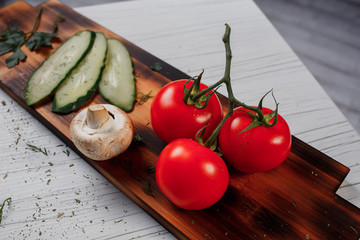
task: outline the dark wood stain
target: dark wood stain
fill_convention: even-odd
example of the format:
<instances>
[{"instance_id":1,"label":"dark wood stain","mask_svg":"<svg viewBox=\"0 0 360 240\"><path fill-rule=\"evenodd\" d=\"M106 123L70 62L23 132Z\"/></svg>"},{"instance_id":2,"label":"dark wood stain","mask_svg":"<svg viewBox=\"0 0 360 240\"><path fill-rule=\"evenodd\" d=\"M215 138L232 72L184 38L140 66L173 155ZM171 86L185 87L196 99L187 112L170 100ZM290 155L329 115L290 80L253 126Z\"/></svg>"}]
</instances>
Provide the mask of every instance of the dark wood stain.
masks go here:
<instances>
[{"instance_id":1,"label":"dark wood stain","mask_svg":"<svg viewBox=\"0 0 360 240\"><path fill-rule=\"evenodd\" d=\"M14 68L8 70L4 62L7 55L0 57L0 87L49 129L130 198L178 238L183 239L311 239L360 239L360 209L334 194L346 176L349 169L294 137L291 153L286 161L279 167L266 173L252 174L239 173L230 167L230 185L225 195L217 204L202 211L188 211L177 208L163 196L156 184L155 174L146 171L146 166L155 166L157 157L165 145L153 132L150 120L151 99L142 105L136 105L133 111L129 114L135 124L135 131L143 136L144 142L132 146L123 154L109 161L95 162L80 154L69 138L69 125L76 112L59 116L51 112L52 98L48 98L33 107L26 106L24 99L24 88L30 75L45 58L64 41L79 30L86 29L103 32L107 37L118 38L126 45L133 59L137 91L147 93L151 90L154 96L163 85L171 81L189 77L183 73L110 31L77 13L70 8L55 0L52 0L41 5L43 12L40 28L43 31L50 31L54 20L58 15L65 17L67 21L60 23L58 40L53 43L53 48L43 48L36 52L26 51L28 58ZM0 10L1 21L0 32L4 31L8 25L24 28L31 28L29 17L35 19L38 9L20 1ZM154 197L146 194L142 188L145 181L149 181ZM152 71L149 67L156 62L162 63L163 69L159 72ZM106 101L97 93L87 105ZM219 96L226 112L226 97Z\"/></svg>"}]
</instances>

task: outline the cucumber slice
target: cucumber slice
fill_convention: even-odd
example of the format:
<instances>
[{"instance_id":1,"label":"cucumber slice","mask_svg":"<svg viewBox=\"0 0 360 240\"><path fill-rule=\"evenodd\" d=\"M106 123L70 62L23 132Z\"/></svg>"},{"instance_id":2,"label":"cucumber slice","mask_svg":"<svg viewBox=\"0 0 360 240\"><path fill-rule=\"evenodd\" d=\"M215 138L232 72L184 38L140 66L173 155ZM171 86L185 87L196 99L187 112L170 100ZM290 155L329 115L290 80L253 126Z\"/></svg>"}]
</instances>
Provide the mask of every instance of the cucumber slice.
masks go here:
<instances>
[{"instance_id":1,"label":"cucumber slice","mask_svg":"<svg viewBox=\"0 0 360 240\"><path fill-rule=\"evenodd\" d=\"M134 77L132 61L128 51L121 41L117 39L108 39L108 50L105 68L103 73L102 78L99 84L99 91L103 98L127 112L133 109L136 97L135 88L135 77Z\"/></svg>"},{"instance_id":2,"label":"cucumber slice","mask_svg":"<svg viewBox=\"0 0 360 240\"><path fill-rule=\"evenodd\" d=\"M85 30L77 33L65 42L45 60L43 62L33 73L27 83L25 90L25 99L27 105L33 105L52 93L55 88L62 82L81 61L86 55L91 48L95 37L95 33L91 31Z\"/></svg>"},{"instance_id":3,"label":"cucumber slice","mask_svg":"<svg viewBox=\"0 0 360 240\"><path fill-rule=\"evenodd\" d=\"M97 89L105 64L105 61L107 53L107 39L103 33L97 32L93 46L89 52L83 60L60 85L56 90L52 110L53 112L66 113L73 111L89 100Z\"/></svg>"}]
</instances>

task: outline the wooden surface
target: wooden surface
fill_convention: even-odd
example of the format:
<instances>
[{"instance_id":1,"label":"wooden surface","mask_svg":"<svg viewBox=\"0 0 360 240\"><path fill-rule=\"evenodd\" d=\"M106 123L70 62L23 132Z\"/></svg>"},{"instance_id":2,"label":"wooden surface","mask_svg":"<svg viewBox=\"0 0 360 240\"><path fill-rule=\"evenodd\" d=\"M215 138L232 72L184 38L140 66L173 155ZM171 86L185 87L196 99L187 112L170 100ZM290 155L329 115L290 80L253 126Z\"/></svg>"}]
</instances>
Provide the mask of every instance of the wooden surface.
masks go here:
<instances>
[{"instance_id":1,"label":"wooden surface","mask_svg":"<svg viewBox=\"0 0 360 240\"><path fill-rule=\"evenodd\" d=\"M101 222L102 222L102 224L104 229L101 234L100 232L96 233L100 236L100 235L105 236L103 235L108 236L116 237L131 238L125 233L114 233L117 231L111 230L111 229L115 228L120 225L119 224L114 222L113 227L109 226L110 223L110 226L112 222L111 219L107 218L108 219L104 219L104 221L98 222L100 222L100 226L101 226ZM326 188L325 187L324 191L329 190L335 190L338 184L341 182L343 174L347 171L341 170L338 172L340 173L339 175L340 177L333 176L333 174L331 174L331 177L326 176L326 174L323 175L325 180L326 181L330 182L332 186L333 187L328 189ZM304 238L307 236L309 236L313 238L320 237L315 234L312 235L311 227L309 226L299 226L299 230L297 230L297 234L302 234L303 238ZM153 227L143 229L141 230L137 229L135 234L140 234L145 231L149 231L152 232L153 236L159 229L161 234L165 232L160 228L156 227L156 223L154 228L154 224L150 221L152 220L144 221L146 222L152 226ZM347 226L346 227L346 228L341 230L341 234L348 234L347 237L356 237L356 235L350 235L356 233L357 233L358 229L355 225L356 224L352 224ZM81 222L81 223L83 227L78 226L80 227L74 226L72 228L72 233L76 232L76 234L80 234L78 232L83 230L88 234L89 234L88 232L90 227L88 225L91 225L90 221L92 221L91 219L88 224L84 221ZM259 231L261 232L262 236L265 236L265 234L269 234L267 236L269 237L275 232L271 229L269 229L269 224L271 223L266 223L265 225L264 223L264 228L261 228ZM323 169L320 165L319 170L318 172L316 168L315 172L313 169L312 172L307 172L307 174L311 174L314 177L322 176ZM63 222L70 221L72 217L76 218L75 217L79 218L76 216L76 214L73 216L72 215L69 208L67 218L69 220L61 220L61 218L56 219L53 221L62 221L64 225L65 223ZM50 203L45 201L45 200L38 199L38 202L42 203L50 213L51 215L52 211L52 210L48 209L50 208ZM304 204L310 199L304 199L305 202L303 204L305 205L301 205L300 201L296 203L295 206L300 206L299 209L300 210L304 209L303 208L307 209L307 204ZM19 137L16 133L19 133L20 129L15 129L16 127L15 128L8 131L8 135L10 131L10 133L14 133L14 134L17 138L16 139ZM325 208L323 204L321 210L327 209L326 208L326 203L334 201L333 198L334 197L330 197L329 200L324 201L325 206ZM12 109L8 112L4 110L4 114L3 116L5 117L11 114L17 115L17 113L12 113ZM333 226L335 228L331 228L333 229L337 229L334 226L340 226L335 224L337 223L331 223L330 226L327 225L329 224L324 224L322 225L328 227ZM221 57L223 54L223 47L221 46L219 46L219 51L218 51ZM8 179L10 175L5 178L5 179L8 184L6 185L10 190L10 184L11 184ZM218 24L222 26L218 29L220 30L218 35L221 36L223 29L223 24ZM70 193L63 195L59 193L56 195L59 196L67 197L71 196ZM37 210L42 217L43 217L43 213L44 211L41 212L39 211L35 203L35 213ZM281 224L277 226L281 226L280 230L287 228L286 228L286 224ZM139 225L139 223L136 223L129 228L135 228L135 226L141 226L141 225L143 222ZM251 9L256 13L256 8L254 9L250 8L253 6L251 5L243 5L248 7ZM17 120L13 122L17 122L19 124L24 124L24 126L28 126L26 124L21 122L20 120ZM43 167L48 167L50 168L48 164L48 162L43 162ZM47 234L53 234L55 230L51 230L53 229L47 231ZM37 135L35 134L30 135L32 136L28 136L28 139L35 139L33 135ZM98 211L98 209L95 204L95 205L92 206L95 208L90 210ZM349 220L349 218L347 216L347 214L345 214L343 215L345 220ZM78 194L71 193L73 194L75 198L80 198ZM13 110L14 107L12 105L14 105L8 102L10 101L7 101L8 105L11 105ZM272 200L276 200L278 196L271 195L271 196L275 198L275 199ZM289 199L287 199L287 202L293 206L295 205L291 204L293 202L289 202ZM61 187L55 187L51 189L61 189ZM8 228L4 228L7 233L10 229ZM288 234L287 232L283 230L282 233L282 234ZM16 145L16 141L13 146L17 147L17 144L19 144L19 141ZM326 214L330 211L326 210L322 213L326 213ZM50 216L49 219L45 219L51 221L53 220ZM340 201L342 204L343 202L342 200L338 200L336 199L335 201ZM103 207L106 211L106 206L102 205L102 209ZM49 185L52 183L46 184L49 182L45 181L47 183L43 185ZM319 191L318 189L314 192L322 192L321 190ZM301 200L302 199L307 195L302 195L302 196ZM124 229L125 228L121 227L121 231L124 231ZM206 235L210 238L211 237L209 234L211 233L207 233L208 235ZM15 126L15 125L16 124L12 125L14 123L10 123L11 126ZM58 182L63 182L66 180L62 179L62 180ZM266 192L267 195L264 196L268 196L270 192ZM56 211L58 211L58 209L55 211L54 211L53 215L55 215ZM333 212L331 213L337 215L337 212ZM263 216L265 220L266 218L270 216L264 216ZM43 182L44 178L47 180L46 177L45 177L41 179ZM46 222L46 226L48 226L51 224L47 223ZM83 11L88 12L88 8ZM112 212L111 216L114 218L115 214L114 216ZM73 199L68 199L70 203L70 200L75 201ZM38 221L33 220L34 224ZM115 11L115 8L110 8L114 11ZM136 10L136 3L135 6L131 6L135 8ZM104 165L109 164L111 163L104 163ZM137 220L141 219L141 217L138 217ZM215 40L219 41L219 37ZM23 140L24 138L22 137L19 139ZM43 190L39 193L43 194ZM132 179L130 178L126 178L127 180ZM69 189L73 190L73 188L66 188ZM33 197L36 199L32 199L36 201L37 198ZM191 219L196 221L193 223L198 222L194 219ZM5 105L3 109L7 108ZM326 169L326 171L324 172L326 172L330 169ZM89 175L84 175L86 176L82 178L87 178L85 177ZM16 119L20 119L20 117L18 118L13 118ZM222 63L222 61L224 59L220 59ZM254 99L258 98L254 96ZM63 167L69 167L64 165ZM334 179L335 177L335 181L330 179ZM273 215L269 215L271 216L269 217L273 217ZM17 224L13 224L14 227ZM106 230L108 231L105 231L105 228L108 228ZM260 224L261 221L257 222ZM190 43L192 41L189 41L189 45ZM321 90L320 92L320 97L321 95ZM6 153L4 155L8 156ZM254 182L250 180L249 181L250 182ZM230 226L227 228L231 228L231 226ZM334 230L335 232L339 230ZM306 233L304 232L308 231L308 233ZM64 238L66 236L66 232L65 234ZM310 77L309 80L312 80ZM52 141L55 141L53 138ZM105 224L107 226L105 227L104 226ZM304 71L305 73L306 75L306 71ZM250 179L252 177L250 177L248 176ZM140 193L140 189L138 192ZM260 196L261 198L261 194L259 194ZM114 212L118 211L120 210L117 210ZM86 213L86 210L85 212L82 213ZM190 222L191 223L193 221L190 221ZM37 224L36 229L38 226ZM189 52L186 53L189 54ZM31 131L29 130L28 130L26 131ZM42 142L41 139L40 142ZM19 154L17 155L22 155L20 154ZM61 156L58 157L61 158ZM11 157L7 158L10 159L10 158ZM296 158L297 157L293 158L296 159ZM121 174L120 174L121 176L123 175ZM34 182L36 182L35 179ZM263 194L265 194L264 191ZM256 198L256 196L253 197ZM78 203L77 202L77 201L74 202ZM75 209L78 210L78 208ZM46 213L44 214L45 216L46 214ZM17 223L18 225L20 224L18 223ZM322 231L327 231L325 230L324 230ZM61 233L64 234L64 232ZM108 10L110 9L109 7ZM95 8L94 11L95 13ZM220 66L219 69L221 68ZM56 152L55 150L54 153ZM135 212L137 211L136 209ZM99 223L98 224L96 225L99 225ZM117 226L115 225L118 224ZM122 235L119 234L124 234ZM337 234L333 235L334 236ZM122 6L124 6L123 4ZM127 6L129 6L128 4ZM249 17L248 15L247 17ZM279 40L278 38L277 40ZM295 73L294 75L296 75ZM316 90L318 90L317 88ZM23 136L22 134L21 136ZM65 154L64 156L66 156ZM120 173L122 173L121 171ZM58 176L60 176L59 174ZM257 178L256 176L255 178ZM317 177L316 179L318 179ZM265 184L264 186L266 186ZM76 192L78 192L77 190ZM273 191L272 193L274 193ZM129 194L128 192L127 194ZM44 195L46 195L45 193ZM104 195L106 195L105 193ZM37 196L39 196L38 194ZM98 196L100 196L99 194ZM145 197L147 197L146 195ZM264 197L263 195L262 197ZM112 210L114 210L113 208ZM331 210L333 210L332 208ZM25 212L24 210L23 212ZM75 212L77 213L79 212ZM126 217L128 217L127 215ZM97 229L99 229L98 227ZM327 229L326 227L325 229ZM2 228L1 230L3 230ZM40 231L39 229L38 231ZM277 234L279 234L278 232ZM259 234L258 236L260 236ZM287 235L283 235L285 236ZM140 39L140 36L139 37ZM236 70L236 67L235 68ZM260 90L259 91L260 93ZM11 131L12 130L14 131ZM60 152L61 154L61 151ZM37 156L38 158L38 155ZM300 189L300 186L299 187ZM110 191L111 193L111 190ZM97 210L94 210L95 209ZM120 215L121 217L121 214ZM36 219L36 216L35 217ZM41 223L40 224L41 226ZM61 227L61 224L60 225ZM285 225L285 228L284 227ZM110 228L110 231L109 229ZM152 230L149 230L150 229ZM351 231L348 231L349 230ZM44 232L45 234L45 231Z\"/></svg>"}]
</instances>

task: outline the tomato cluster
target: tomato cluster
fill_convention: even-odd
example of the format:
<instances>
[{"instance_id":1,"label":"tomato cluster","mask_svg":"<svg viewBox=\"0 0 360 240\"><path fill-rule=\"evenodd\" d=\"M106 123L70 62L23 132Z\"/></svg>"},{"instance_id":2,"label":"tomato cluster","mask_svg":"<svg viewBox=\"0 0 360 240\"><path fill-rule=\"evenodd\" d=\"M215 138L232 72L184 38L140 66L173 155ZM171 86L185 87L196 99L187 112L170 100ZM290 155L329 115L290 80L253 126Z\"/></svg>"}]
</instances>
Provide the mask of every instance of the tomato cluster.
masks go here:
<instances>
[{"instance_id":1,"label":"tomato cluster","mask_svg":"<svg viewBox=\"0 0 360 240\"><path fill-rule=\"evenodd\" d=\"M223 118L220 101L216 95L210 97L207 107L200 109L192 105L187 105L183 100L184 93L183 86L189 88L192 82L187 83L182 79L168 84L159 91L152 102L151 111L151 119L154 131L162 140L168 143L159 156L156 167L156 178L159 188L170 201L181 208L194 210L206 208L216 203L224 194L229 183L229 174L226 164L218 154L195 141L197 132L206 126L205 138L207 139ZM285 120L278 114L276 123L273 127L259 126L244 131L254 120L249 113L256 114L255 112L242 108L235 108L233 114L225 122L221 128L218 137L218 144L225 161L241 172L253 173L271 170L281 164L286 158L289 153L291 145L291 136L289 128ZM263 115L271 114L273 110L262 108ZM201 89L208 88L203 83ZM271 119L270 124L275 120Z\"/></svg>"},{"instance_id":2,"label":"tomato cluster","mask_svg":"<svg viewBox=\"0 0 360 240\"><path fill-rule=\"evenodd\" d=\"M156 177L157 183L160 189L168 199L176 205L182 208L192 210L204 209L214 204L222 197L226 190L229 183L229 176L227 167L222 159L214 152L195 141L198 132L205 127L204 139L208 138L223 118L221 104L216 94L210 97L206 107L202 108L187 104L183 101L184 93L184 85L188 90L194 81L179 80L170 83L163 87L157 94L153 100L151 107L151 122L154 130L158 137L169 144L162 151L157 161L156 170ZM205 84L200 84L200 90L208 88Z\"/></svg>"},{"instance_id":3,"label":"tomato cluster","mask_svg":"<svg viewBox=\"0 0 360 240\"><path fill-rule=\"evenodd\" d=\"M264 172L273 169L282 163L289 154L291 146L291 136L289 128L286 122L278 113L278 103L274 111L262 106L263 99L269 92L261 99L257 107L249 106L237 100L232 91L230 80L230 65L232 56L229 43L230 28L227 24L223 39L226 51L226 64L224 77L216 83L210 87L200 83L201 75L193 81L185 80L180 80L169 83L159 91L152 102L151 111L151 120L154 131L162 140L168 143L159 156L156 166L156 181L163 194L173 203L177 206L185 209L194 210L204 209L214 204L222 198L229 184L229 174L227 166L223 160L241 172L250 173ZM221 103L213 91L224 82L227 86L229 107L227 114L223 117ZM213 151L217 143L223 155L223 159ZM233 109L236 103L243 107Z\"/></svg>"}]
</instances>

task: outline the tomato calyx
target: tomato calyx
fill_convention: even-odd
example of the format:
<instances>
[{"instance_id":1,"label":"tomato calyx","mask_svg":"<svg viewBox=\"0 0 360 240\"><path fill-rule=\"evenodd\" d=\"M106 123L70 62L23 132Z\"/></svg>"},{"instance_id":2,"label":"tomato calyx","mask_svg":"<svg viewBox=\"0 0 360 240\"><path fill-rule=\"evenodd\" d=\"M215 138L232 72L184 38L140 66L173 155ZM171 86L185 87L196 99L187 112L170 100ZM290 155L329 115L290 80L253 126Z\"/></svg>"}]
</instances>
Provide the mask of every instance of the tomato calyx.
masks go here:
<instances>
[{"instance_id":1,"label":"tomato calyx","mask_svg":"<svg viewBox=\"0 0 360 240\"><path fill-rule=\"evenodd\" d=\"M240 132L238 135L242 133L255 127L261 126L270 127L274 126L277 123L278 119L278 107L279 103L276 100L273 93L273 90L270 90L263 96L259 102L258 106L255 109L255 113L254 113L250 111L241 110L243 111L250 115L253 119L252 123ZM276 106L275 110L265 115L264 116L263 111L262 104L264 99L271 91L272 95L272 96L275 102ZM271 122L272 118L274 120Z\"/></svg>"},{"instance_id":2,"label":"tomato calyx","mask_svg":"<svg viewBox=\"0 0 360 240\"><path fill-rule=\"evenodd\" d=\"M184 103L188 105L192 105L199 109L207 108L210 97L214 94L216 90L215 90L211 92L201 93L200 88L200 84L202 76L205 70L201 70L203 71L197 76L191 78L186 81L183 87L184 95L183 99ZM189 89L185 86L191 81L193 81Z\"/></svg>"},{"instance_id":3,"label":"tomato calyx","mask_svg":"<svg viewBox=\"0 0 360 240\"><path fill-rule=\"evenodd\" d=\"M210 143L204 142L203 137L206 129L208 125L206 125L197 132L195 140L200 144L207 147L211 150L215 152L216 153L221 156L221 153L218 151L217 146L217 138L213 141Z\"/></svg>"}]
</instances>

